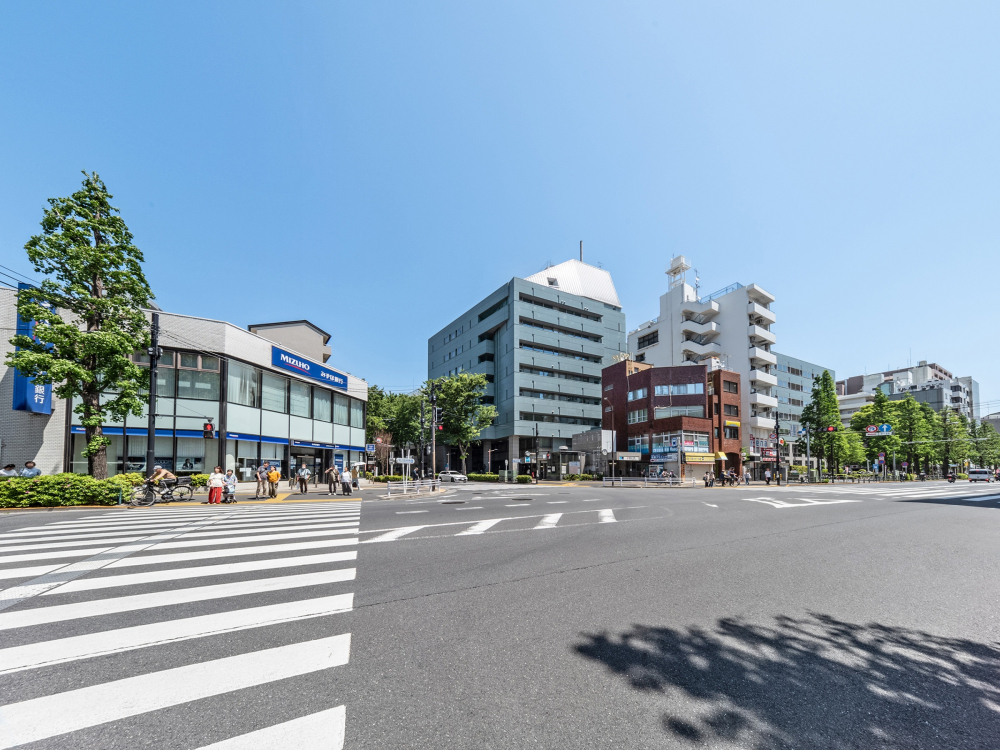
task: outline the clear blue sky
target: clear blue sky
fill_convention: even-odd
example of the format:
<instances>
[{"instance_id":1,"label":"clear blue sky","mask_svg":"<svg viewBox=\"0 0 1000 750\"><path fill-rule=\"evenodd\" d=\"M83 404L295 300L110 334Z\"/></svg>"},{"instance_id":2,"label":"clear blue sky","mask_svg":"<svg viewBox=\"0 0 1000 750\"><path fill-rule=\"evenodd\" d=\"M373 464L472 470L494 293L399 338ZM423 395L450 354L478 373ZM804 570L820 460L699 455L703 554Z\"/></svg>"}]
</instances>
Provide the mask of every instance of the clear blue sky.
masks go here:
<instances>
[{"instance_id":1,"label":"clear blue sky","mask_svg":"<svg viewBox=\"0 0 1000 750\"><path fill-rule=\"evenodd\" d=\"M998 275L1000 5L993 3L677 3L655 2L355 3L55 3L7 1L0 6L0 262L27 272L22 245L37 228L46 197L73 192L84 168L104 177L147 259L147 272L162 308L240 323L307 318L334 333L335 365L392 389L407 388L426 377L426 337L508 279L575 256L582 238L586 259L611 270L631 327L655 315L670 257L683 253L698 267L706 293L735 281L760 284L777 296L779 350L850 375L928 359L981 382L983 400L1000 399L1000 348L996 343Z\"/></svg>"}]
</instances>

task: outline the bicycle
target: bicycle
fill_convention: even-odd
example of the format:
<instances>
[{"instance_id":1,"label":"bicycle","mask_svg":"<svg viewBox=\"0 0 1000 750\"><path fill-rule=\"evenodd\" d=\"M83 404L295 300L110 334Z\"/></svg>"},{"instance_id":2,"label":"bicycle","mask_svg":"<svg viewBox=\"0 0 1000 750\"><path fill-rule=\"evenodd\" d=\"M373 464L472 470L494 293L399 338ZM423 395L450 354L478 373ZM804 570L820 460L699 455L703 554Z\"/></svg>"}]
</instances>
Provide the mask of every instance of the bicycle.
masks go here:
<instances>
[{"instance_id":1,"label":"bicycle","mask_svg":"<svg viewBox=\"0 0 1000 750\"><path fill-rule=\"evenodd\" d=\"M160 486L155 485L148 480L134 490L129 503L134 506L148 507L157 502L185 501L193 499L193 491L190 485L190 479L186 477L178 478L176 483ZM183 482L186 478L187 482Z\"/></svg>"}]
</instances>

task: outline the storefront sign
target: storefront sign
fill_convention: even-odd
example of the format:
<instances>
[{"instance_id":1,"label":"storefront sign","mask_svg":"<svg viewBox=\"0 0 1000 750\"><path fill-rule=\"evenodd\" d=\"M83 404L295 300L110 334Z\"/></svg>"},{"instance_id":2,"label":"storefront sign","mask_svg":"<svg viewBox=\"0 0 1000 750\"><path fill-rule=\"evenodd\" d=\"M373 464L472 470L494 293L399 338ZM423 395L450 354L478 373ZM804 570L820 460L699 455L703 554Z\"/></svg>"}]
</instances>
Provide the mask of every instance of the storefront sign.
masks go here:
<instances>
[{"instance_id":1,"label":"storefront sign","mask_svg":"<svg viewBox=\"0 0 1000 750\"><path fill-rule=\"evenodd\" d=\"M272 351L272 365L279 368L283 369L342 390L347 390L347 380L345 375L307 360L299 356L273 346Z\"/></svg>"},{"instance_id":2,"label":"storefront sign","mask_svg":"<svg viewBox=\"0 0 1000 750\"><path fill-rule=\"evenodd\" d=\"M637 452L620 452L616 454L616 461L640 461L642 458L642 454Z\"/></svg>"},{"instance_id":3,"label":"storefront sign","mask_svg":"<svg viewBox=\"0 0 1000 750\"><path fill-rule=\"evenodd\" d=\"M666 451L664 452L655 452L651 454L650 461L652 463L665 463L667 462L676 463L678 459L678 453L675 451Z\"/></svg>"},{"instance_id":4,"label":"storefront sign","mask_svg":"<svg viewBox=\"0 0 1000 750\"><path fill-rule=\"evenodd\" d=\"M12 409L16 410L42 414L52 414L52 409L52 384L36 384L32 378L23 375L15 369L13 380L13 400ZM35 320L26 321L17 316L16 334L25 336L34 337ZM19 283L18 288L19 292L25 289L33 288L31 284Z\"/></svg>"},{"instance_id":5,"label":"storefront sign","mask_svg":"<svg viewBox=\"0 0 1000 750\"><path fill-rule=\"evenodd\" d=\"M723 425L728 426L739 427L741 423L738 421L725 420Z\"/></svg>"},{"instance_id":6,"label":"storefront sign","mask_svg":"<svg viewBox=\"0 0 1000 750\"><path fill-rule=\"evenodd\" d=\"M714 463L715 459L714 453L685 452L685 463Z\"/></svg>"}]
</instances>

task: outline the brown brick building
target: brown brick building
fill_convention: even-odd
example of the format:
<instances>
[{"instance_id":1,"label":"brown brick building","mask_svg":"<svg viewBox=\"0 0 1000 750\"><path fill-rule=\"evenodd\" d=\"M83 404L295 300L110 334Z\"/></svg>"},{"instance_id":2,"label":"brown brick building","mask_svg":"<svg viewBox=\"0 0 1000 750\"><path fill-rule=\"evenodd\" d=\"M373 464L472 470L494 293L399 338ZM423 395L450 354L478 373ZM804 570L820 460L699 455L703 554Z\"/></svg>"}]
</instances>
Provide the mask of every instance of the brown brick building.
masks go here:
<instances>
[{"instance_id":1,"label":"brown brick building","mask_svg":"<svg viewBox=\"0 0 1000 750\"><path fill-rule=\"evenodd\" d=\"M699 478L710 469L716 471L733 468L742 473L741 449L740 378L738 373L725 370L710 371L703 365L657 367L629 360L602 369L603 429L616 431L617 453L627 452L640 453L643 460L617 463L616 473L634 476L650 470L673 471L677 476Z\"/></svg>"}]
</instances>

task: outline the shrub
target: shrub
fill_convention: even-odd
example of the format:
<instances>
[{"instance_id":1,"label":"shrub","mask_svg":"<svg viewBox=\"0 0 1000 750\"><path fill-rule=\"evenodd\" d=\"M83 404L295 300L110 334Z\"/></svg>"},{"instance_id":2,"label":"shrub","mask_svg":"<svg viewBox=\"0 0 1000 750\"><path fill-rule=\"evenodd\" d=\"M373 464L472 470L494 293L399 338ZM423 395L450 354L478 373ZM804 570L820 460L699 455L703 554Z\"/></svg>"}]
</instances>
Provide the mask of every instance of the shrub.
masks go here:
<instances>
[{"instance_id":1,"label":"shrub","mask_svg":"<svg viewBox=\"0 0 1000 750\"><path fill-rule=\"evenodd\" d=\"M591 474L569 474L564 476L564 479L568 481L592 481L595 477Z\"/></svg>"},{"instance_id":2,"label":"shrub","mask_svg":"<svg viewBox=\"0 0 1000 750\"><path fill-rule=\"evenodd\" d=\"M468 481L495 482L499 482L499 475L492 473L485 473L481 474L477 473L471 473L467 475Z\"/></svg>"},{"instance_id":3,"label":"shrub","mask_svg":"<svg viewBox=\"0 0 1000 750\"><path fill-rule=\"evenodd\" d=\"M127 502L129 493L124 481L116 478L105 480L97 480L90 476L67 473L29 478L13 477L0 481L0 508L73 506L88 505L118 505L120 489L122 499Z\"/></svg>"},{"instance_id":4,"label":"shrub","mask_svg":"<svg viewBox=\"0 0 1000 750\"><path fill-rule=\"evenodd\" d=\"M195 488L206 487L208 482L209 476L208 474L190 474L191 481L191 485Z\"/></svg>"},{"instance_id":5,"label":"shrub","mask_svg":"<svg viewBox=\"0 0 1000 750\"><path fill-rule=\"evenodd\" d=\"M385 483L386 482L393 481L391 482L403 481L404 477L401 475L384 475L384 474L373 478L373 481Z\"/></svg>"},{"instance_id":6,"label":"shrub","mask_svg":"<svg viewBox=\"0 0 1000 750\"><path fill-rule=\"evenodd\" d=\"M805 465L790 465L790 470L795 471L801 473L806 473L808 469Z\"/></svg>"},{"instance_id":7,"label":"shrub","mask_svg":"<svg viewBox=\"0 0 1000 750\"><path fill-rule=\"evenodd\" d=\"M516 479L517 483L521 484L525 484L532 483L532 477L529 475L518 475Z\"/></svg>"},{"instance_id":8,"label":"shrub","mask_svg":"<svg viewBox=\"0 0 1000 750\"><path fill-rule=\"evenodd\" d=\"M958 480L967 480L969 476L965 473L959 473L956 475Z\"/></svg>"}]
</instances>

